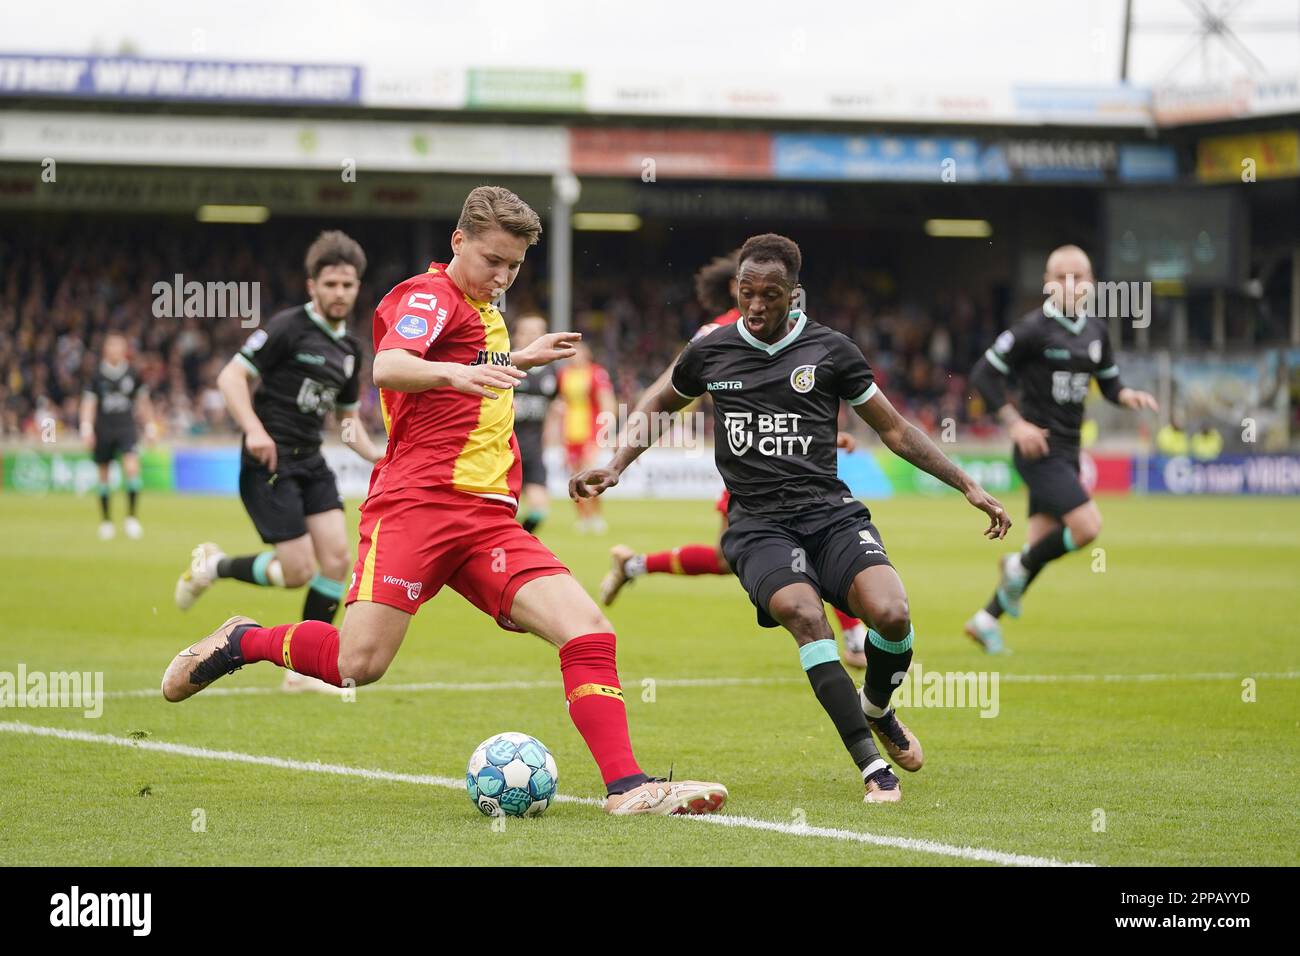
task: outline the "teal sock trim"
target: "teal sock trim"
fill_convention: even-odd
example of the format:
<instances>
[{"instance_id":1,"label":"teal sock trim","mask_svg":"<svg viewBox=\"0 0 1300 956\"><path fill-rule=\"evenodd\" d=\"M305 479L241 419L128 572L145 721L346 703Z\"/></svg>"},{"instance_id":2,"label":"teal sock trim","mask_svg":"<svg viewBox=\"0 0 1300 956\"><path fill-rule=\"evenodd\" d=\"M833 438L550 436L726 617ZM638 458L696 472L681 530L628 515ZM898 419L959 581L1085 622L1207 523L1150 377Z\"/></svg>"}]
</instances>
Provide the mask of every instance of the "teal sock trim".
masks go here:
<instances>
[{"instance_id":1,"label":"teal sock trim","mask_svg":"<svg viewBox=\"0 0 1300 956\"><path fill-rule=\"evenodd\" d=\"M110 493L110 487L108 483L100 482L97 485L99 495L106 496Z\"/></svg>"},{"instance_id":2,"label":"teal sock trim","mask_svg":"<svg viewBox=\"0 0 1300 956\"><path fill-rule=\"evenodd\" d=\"M134 478L127 478L125 482L125 486L128 491L138 492L142 490L142 479L138 476Z\"/></svg>"},{"instance_id":3,"label":"teal sock trim","mask_svg":"<svg viewBox=\"0 0 1300 956\"><path fill-rule=\"evenodd\" d=\"M526 517L531 520L535 520L539 522L544 521L548 515L548 511L543 510L539 511L533 510L534 511L529 511Z\"/></svg>"},{"instance_id":4,"label":"teal sock trim","mask_svg":"<svg viewBox=\"0 0 1300 956\"><path fill-rule=\"evenodd\" d=\"M267 565L275 558L274 552L264 552L257 555L252 566L252 574L256 583L262 586L269 586L269 581L266 574Z\"/></svg>"},{"instance_id":5,"label":"teal sock trim","mask_svg":"<svg viewBox=\"0 0 1300 956\"><path fill-rule=\"evenodd\" d=\"M1071 552L1077 549L1073 538L1071 530L1067 527L1064 531L1063 538L1064 545L1067 552Z\"/></svg>"},{"instance_id":6,"label":"teal sock trim","mask_svg":"<svg viewBox=\"0 0 1300 956\"><path fill-rule=\"evenodd\" d=\"M868 629L868 637L871 644L877 648L888 653L901 654L912 649L914 633L914 627L910 627L908 635L900 641L889 641L873 629Z\"/></svg>"},{"instance_id":7,"label":"teal sock trim","mask_svg":"<svg viewBox=\"0 0 1300 956\"><path fill-rule=\"evenodd\" d=\"M309 584L309 588L327 597L337 600L341 600L344 594L344 587L343 582L327 578L317 573Z\"/></svg>"},{"instance_id":8,"label":"teal sock trim","mask_svg":"<svg viewBox=\"0 0 1300 956\"><path fill-rule=\"evenodd\" d=\"M837 661L839 657L837 642L832 639L823 639L804 645L799 648L800 661L802 668L806 672L819 665L833 661Z\"/></svg>"}]
</instances>

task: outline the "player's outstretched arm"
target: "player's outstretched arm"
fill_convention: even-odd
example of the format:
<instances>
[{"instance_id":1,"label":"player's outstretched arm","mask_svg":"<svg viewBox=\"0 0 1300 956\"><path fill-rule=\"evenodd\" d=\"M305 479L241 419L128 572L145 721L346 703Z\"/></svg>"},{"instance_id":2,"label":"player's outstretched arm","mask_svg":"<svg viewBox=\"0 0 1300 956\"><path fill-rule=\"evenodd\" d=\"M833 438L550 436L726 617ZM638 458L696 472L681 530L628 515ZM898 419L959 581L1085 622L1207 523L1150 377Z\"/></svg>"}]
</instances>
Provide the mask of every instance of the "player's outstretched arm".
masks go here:
<instances>
[{"instance_id":1,"label":"player's outstretched arm","mask_svg":"<svg viewBox=\"0 0 1300 956\"><path fill-rule=\"evenodd\" d=\"M250 455L272 472L276 472L276 446L253 409L249 379L255 374L237 355L220 372L217 379L218 388L224 399L229 413L245 436L244 443Z\"/></svg>"},{"instance_id":2,"label":"player's outstretched arm","mask_svg":"<svg viewBox=\"0 0 1300 956\"><path fill-rule=\"evenodd\" d=\"M619 447L608 465L584 470L570 478L569 493L573 500L583 497L594 497L617 485L622 473L649 445L649 428L636 428L637 435L630 436L625 432L619 435ZM639 421L650 421L655 415L679 411L693 400L678 393L669 380L658 389L642 398L629 418L629 424Z\"/></svg>"},{"instance_id":3,"label":"player's outstretched arm","mask_svg":"<svg viewBox=\"0 0 1300 956\"><path fill-rule=\"evenodd\" d=\"M372 440L359 415L354 411L346 414L340 421L342 441L364 459L373 464L379 461L383 456L383 450Z\"/></svg>"},{"instance_id":4,"label":"player's outstretched arm","mask_svg":"<svg viewBox=\"0 0 1300 956\"><path fill-rule=\"evenodd\" d=\"M524 348L510 353L511 364L520 369L525 370L573 357L576 353L574 347L582 338L581 333L568 331L544 334Z\"/></svg>"},{"instance_id":5,"label":"player's outstretched arm","mask_svg":"<svg viewBox=\"0 0 1300 956\"><path fill-rule=\"evenodd\" d=\"M87 391L83 394L79 414L79 429L82 439L93 448L94 442L94 423L97 407L97 395L93 392Z\"/></svg>"},{"instance_id":6,"label":"player's outstretched arm","mask_svg":"<svg viewBox=\"0 0 1300 956\"><path fill-rule=\"evenodd\" d=\"M989 516L991 524L984 534L990 538L1003 539L1012 524L1005 509L972 478L946 456L922 431L902 417L883 394L878 391L870 399L853 407L861 418L879 434L883 442L892 452L964 494L969 502Z\"/></svg>"},{"instance_id":7,"label":"player's outstretched arm","mask_svg":"<svg viewBox=\"0 0 1300 956\"><path fill-rule=\"evenodd\" d=\"M463 392L483 398L496 399L501 396L490 389L509 390L526 377L526 372L512 366L478 365L428 361L404 349L390 348L381 351L376 355L373 365L373 380L377 387L393 391L413 393L443 387L451 387Z\"/></svg>"},{"instance_id":8,"label":"player's outstretched arm","mask_svg":"<svg viewBox=\"0 0 1300 956\"><path fill-rule=\"evenodd\" d=\"M983 399L987 408L993 410L1022 455L1031 460L1047 454L1049 450L1048 441L1049 431L1024 420L1013 402L1008 398L1005 384L1006 373L992 365L986 353L976 364L971 373L970 380Z\"/></svg>"},{"instance_id":9,"label":"player's outstretched arm","mask_svg":"<svg viewBox=\"0 0 1300 956\"><path fill-rule=\"evenodd\" d=\"M1148 392L1127 387L1119 391L1116 403L1124 407L1134 410L1140 410L1159 411L1159 405L1154 396Z\"/></svg>"}]
</instances>

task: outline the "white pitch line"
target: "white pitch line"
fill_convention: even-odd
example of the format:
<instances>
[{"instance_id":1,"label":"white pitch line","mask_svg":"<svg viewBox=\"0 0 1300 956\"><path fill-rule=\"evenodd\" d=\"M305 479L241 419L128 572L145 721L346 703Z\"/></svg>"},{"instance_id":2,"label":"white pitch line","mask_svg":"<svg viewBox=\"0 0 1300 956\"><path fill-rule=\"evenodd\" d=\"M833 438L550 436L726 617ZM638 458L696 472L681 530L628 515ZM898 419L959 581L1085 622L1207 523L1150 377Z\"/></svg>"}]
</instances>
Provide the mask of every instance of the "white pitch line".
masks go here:
<instances>
[{"instance_id":1,"label":"white pitch line","mask_svg":"<svg viewBox=\"0 0 1300 956\"><path fill-rule=\"evenodd\" d=\"M0 723L0 731L81 742L104 744L197 758L275 767L282 769L461 790L465 785L464 780L432 775L419 775L226 751L221 751L161 741L143 740L8 721ZM967 846L963 847L922 839L884 836L864 832L822 827L800 826L741 816L721 815L688 818L725 826L779 833L785 835L831 839L912 851L967 860L1015 866L1092 866L1088 863L1066 861ZM555 798L557 802L599 806L599 800L560 794Z\"/></svg>"},{"instance_id":2,"label":"white pitch line","mask_svg":"<svg viewBox=\"0 0 1300 956\"><path fill-rule=\"evenodd\" d=\"M1180 674L1028 674L999 673L999 679L1006 683L1093 683L1185 682L1245 679L1290 680L1300 678L1300 671L1244 673L1212 672ZM532 681L379 683L364 686L364 692L424 692L428 691L469 692L561 688L562 682L551 680ZM797 677L719 677L715 678L698 678L656 679L656 687L672 687L770 686L791 683L806 684L806 679ZM278 686L227 687L212 688L203 692L205 696L267 695L283 693ZM159 687L105 692L104 698L145 698L162 696ZM627 677L629 684L639 684L641 678Z\"/></svg>"},{"instance_id":3,"label":"white pitch line","mask_svg":"<svg viewBox=\"0 0 1300 956\"><path fill-rule=\"evenodd\" d=\"M999 680L1009 683L1099 682L1107 683L1130 682L1154 682L1236 680L1247 678L1277 680L1287 680L1300 678L1300 671L1284 671L1280 672L1237 673L1231 672L1209 672L1182 674L1102 674L1028 675L1002 673Z\"/></svg>"},{"instance_id":4,"label":"white pitch line","mask_svg":"<svg viewBox=\"0 0 1300 956\"><path fill-rule=\"evenodd\" d=\"M967 846L960 847L923 839L885 836L833 828L805 826L725 815L689 817L693 819L719 825L770 831L789 835L822 837L977 861L995 863L1011 866L1040 867L1089 867L1094 864L1079 862L1069 862Z\"/></svg>"}]
</instances>

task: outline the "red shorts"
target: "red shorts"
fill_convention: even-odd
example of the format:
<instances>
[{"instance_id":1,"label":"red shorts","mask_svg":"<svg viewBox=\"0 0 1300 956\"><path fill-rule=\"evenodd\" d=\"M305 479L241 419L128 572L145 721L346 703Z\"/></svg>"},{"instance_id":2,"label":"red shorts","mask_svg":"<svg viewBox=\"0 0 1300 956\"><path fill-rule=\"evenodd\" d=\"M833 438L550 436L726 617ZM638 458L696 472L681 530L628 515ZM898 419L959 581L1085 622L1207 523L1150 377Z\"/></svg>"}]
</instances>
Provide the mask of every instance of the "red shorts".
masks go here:
<instances>
[{"instance_id":1,"label":"red shorts","mask_svg":"<svg viewBox=\"0 0 1300 956\"><path fill-rule=\"evenodd\" d=\"M575 443L566 442L565 446L567 461L570 471L576 471L586 466L596 448L595 440Z\"/></svg>"},{"instance_id":2,"label":"red shorts","mask_svg":"<svg viewBox=\"0 0 1300 956\"><path fill-rule=\"evenodd\" d=\"M413 613L447 584L507 630L523 631L508 617L517 591L530 580L554 574L569 573L567 567L547 548L517 522L512 508L504 502L450 490L437 492L400 492L373 496L362 505L358 554L346 605L363 599Z\"/></svg>"}]
</instances>

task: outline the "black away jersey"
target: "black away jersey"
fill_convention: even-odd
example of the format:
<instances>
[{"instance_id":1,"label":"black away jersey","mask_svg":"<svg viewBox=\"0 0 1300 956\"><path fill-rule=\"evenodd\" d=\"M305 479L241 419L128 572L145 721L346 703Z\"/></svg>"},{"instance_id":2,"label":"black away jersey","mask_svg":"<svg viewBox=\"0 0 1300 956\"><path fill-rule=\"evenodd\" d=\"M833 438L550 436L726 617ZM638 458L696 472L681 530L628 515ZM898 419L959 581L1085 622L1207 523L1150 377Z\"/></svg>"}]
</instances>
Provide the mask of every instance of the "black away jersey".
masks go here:
<instances>
[{"instance_id":1,"label":"black away jersey","mask_svg":"<svg viewBox=\"0 0 1300 956\"><path fill-rule=\"evenodd\" d=\"M1027 421L1049 431L1049 444L1053 453L1077 453L1086 397L1092 376L1105 380L1119 376L1105 323L1096 317L1084 315L1068 318L1053 310L1038 309L1022 318L1010 329L1002 333L984 356L995 369L1019 382L1021 394L1017 407Z\"/></svg>"},{"instance_id":2,"label":"black away jersey","mask_svg":"<svg viewBox=\"0 0 1300 956\"><path fill-rule=\"evenodd\" d=\"M681 353L672 374L672 386L686 398L709 393L715 408L715 461L730 493L748 511L789 512L829 494L849 493L837 475L836 443L841 399L857 406L876 393L872 370L858 347L847 336L815 323L797 309L790 316L795 326L773 346L759 341L739 321L696 339Z\"/></svg>"},{"instance_id":3,"label":"black away jersey","mask_svg":"<svg viewBox=\"0 0 1300 956\"><path fill-rule=\"evenodd\" d=\"M95 396L96 402L96 412L94 427L96 432L106 432L110 430L134 431L133 409L136 398L147 391L138 374L125 362L116 366L101 362L94 376L85 389L86 394Z\"/></svg>"},{"instance_id":4,"label":"black away jersey","mask_svg":"<svg viewBox=\"0 0 1300 956\"><path fill-rule=\"evenodd\" d=\"M320 447L323 419L333 408L345 413L356 410L359 401L360 342L347 332L336 332L310 303L275 314L263 329L254 330L237 356L262 381L253 398L254 411L278 446L306 450Z\"/></svg>"}]
</instances>

